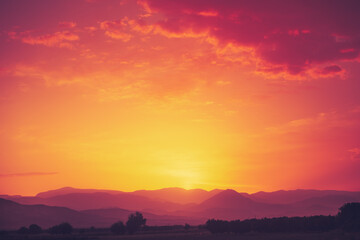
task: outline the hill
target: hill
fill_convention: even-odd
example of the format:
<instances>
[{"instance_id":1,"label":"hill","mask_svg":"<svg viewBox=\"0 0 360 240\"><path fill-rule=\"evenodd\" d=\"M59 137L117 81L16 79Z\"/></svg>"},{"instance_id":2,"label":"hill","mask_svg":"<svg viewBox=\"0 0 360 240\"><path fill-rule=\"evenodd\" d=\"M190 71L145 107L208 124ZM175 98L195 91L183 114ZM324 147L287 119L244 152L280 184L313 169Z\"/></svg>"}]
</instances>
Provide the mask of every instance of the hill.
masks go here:
<instances>
[{"instance_id":1,"label":"hill","mask_svg":"<svg viewBox=\"0 0 360 240\"><path fill-rule=\"evenodd\" d=\"M103 227L108 227L115 222L121 220L125 222L129 214L133 213L134 211L116 208L106 209L101 209L78 211L63 207L40 205L24 205L8 200L0 198L0 230L5 230L18 229L22 226L28 226L31 224L37 224L43 228L47 228L63 222L70 222L74 227L81 228L89 228L90 226ZM152 214L147 212L142 212L147 221L147 225L172 225L188 223L193 224L200 224L204 222L204 219L198 219L194 218Z\"/></svg>"},{"instance_id":2,"label":"hill","mask_svg":"<svg viewBox=\"0 0 360 240\"><path fill-rule=\"evenodd\" d=\"M355 196L359 194L359 192L342 191L332 190L324 190L302 189L298 189L296 190L282 190L271 192L266 192L262 191L248 195L250 196L248 197L256 201L277 204L289 204L302 201L307 199L323 197L328 196L346 196L351 197Z\"/></svg>"},{"instance_id":3,"label":"hill","mask_svg":"<svg viewBox=\"0 0 360 240\"><path fill-rule=\"evenodd\" d=\"M188 190L180 188L162 188L164 189L152 190L140 190L132 192L133 194L142 196L150 198L156 200L171 202L181 204L200 203L213 196L221 192L222 190L217 189L210 191L206 191L202 189L192 189Z\"/></svg>"},{"instance_id":4,"label":"hill","mask_svg":"<svg viewBox=\"0 0 360 240\"><path fill-rule=\"evenodd\" d=\"M96 217L85 213L81 213L71 209L63 207L54 207L43 205L24 205L0 198L0 229L17 229L22 226L27 226L34 223L46 228L63 222L71 222L74 226L81 227L88 227L93 223L97 221Z\"/></svg>"},{"instance_id":5,"label":"hill","mask_svg":"<svg viewBox=\"0 0 360 240\"><path fill-rule=\"evenodd\" d=\"M49 198L61 195L64 195L74 193L99 193L117 194L124 193L123 191L111 190L93 189L83 189L68 187L63 187L65 188L56 189L38 193L35 197L44 198Z\"/></svg>"},{"instance_id":6,"label":"hill","mask_svg":"<svg viewBox=\"0 0 360 240\"><path fill-rule=\"evenodd\" d=\"M38 204L53 206L64 207L85 213L107 218L106 222L109 222L109 217L113 220L116 218L123 219L129 211L140 211L147 214L152 220L154 224L172 222L180 223L183 222L196 222L200 219L215 218L228 220L235 219L255 218L268 217L325 215L336 214L339 207L348 202L360 202L360 192L353 192L329 190L297 190L269 192L260 192L252 194L240 193L234 190L219 190L207 191L199 189L187 190L179 188L168 188L156 190L142 190L131 192L126 192L107 190L63 188L56 190L40 193L33 197L11 196L2 195L2 197L21 204L31 205ZM186 203L181 205L179 202Z\"/></svg>"}]
</instances>

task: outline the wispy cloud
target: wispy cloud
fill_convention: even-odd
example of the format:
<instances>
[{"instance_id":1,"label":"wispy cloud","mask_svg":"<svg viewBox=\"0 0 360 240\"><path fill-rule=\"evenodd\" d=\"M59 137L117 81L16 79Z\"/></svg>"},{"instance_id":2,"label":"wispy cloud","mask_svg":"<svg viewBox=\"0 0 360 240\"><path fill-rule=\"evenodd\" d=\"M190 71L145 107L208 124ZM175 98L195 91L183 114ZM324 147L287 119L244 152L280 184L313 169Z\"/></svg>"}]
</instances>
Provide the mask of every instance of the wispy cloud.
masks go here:
<instances>
[{"instance_id":1,"label":"wispy cloud","mask_svg":"<svg viewBox=\"0 0 360 240\"><path fill-rule=\"evenodd\" d=\"M19 39L24 43L32 45L43 45L49 47L51 47L72 48L72 46L71 42L80 40L78 35L68 31L61 31L48 34L45 34L36 36L30 35L31 31L27 31L25 32L9 32L8 35L11 39Z\"/></svg>"},{"instance_id":2,"label":"wispy cloud","mask_svg":"<svg viewBox=\"0 0 360 240\"><path fill-rule=\"evenodd\" d=\"M79 37L75 34L71 33L67 31L62 31L64 32L56 32L52 34L48 34L39 36L28 36L21 39L25 43L33 45L44 45L50 47L56 46L61 47L71 47L70 43L65 41L75 41L79 39Z\"/></svg>"}]
</instances>

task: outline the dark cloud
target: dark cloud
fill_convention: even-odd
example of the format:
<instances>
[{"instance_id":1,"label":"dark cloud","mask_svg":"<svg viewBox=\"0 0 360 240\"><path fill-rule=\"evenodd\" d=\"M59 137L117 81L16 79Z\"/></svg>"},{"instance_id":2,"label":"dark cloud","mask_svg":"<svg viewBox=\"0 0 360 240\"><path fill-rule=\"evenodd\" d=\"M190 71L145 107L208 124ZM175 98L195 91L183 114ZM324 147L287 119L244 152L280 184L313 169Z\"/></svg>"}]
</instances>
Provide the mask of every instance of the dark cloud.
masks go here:
<instances>
[{"instance_id":1,"label":"dark cloud","mask_svg":"<svg viewBox=\"0 0 360 240\"><path fill-rule=\"evenodd\" d=\"M360 47L360 30L359 26L360 18L360 1L354 0L337 1L333 0L258 0L254 1L240 0L229 0L225 1L211 0L140 0L143 5L152 12L162 14L164 18L156 22L162 29L171 33L180 33L190 31L196 33L207 32L221 43L233 43L254 48L258 57L263 63L276 66L277 72L279 68L292 74L298 74L318 64L331 63L336 61L356 59L359 55ZM333 74L339 70L334 67L330 67L323 70Z\"/></svg>"},{"instance_id":2,"label":"dark cloud","mask_svg":"<svg viewBox=\"0 0 360 240\"><path fill-rule=\"evenodd\" d=\"M330 74L335 73L341 72L343 70L337 65L330 65L332 66L328 66L324 68L321 70L321 74L326 75Z\"/></svg>"}]
</instances>

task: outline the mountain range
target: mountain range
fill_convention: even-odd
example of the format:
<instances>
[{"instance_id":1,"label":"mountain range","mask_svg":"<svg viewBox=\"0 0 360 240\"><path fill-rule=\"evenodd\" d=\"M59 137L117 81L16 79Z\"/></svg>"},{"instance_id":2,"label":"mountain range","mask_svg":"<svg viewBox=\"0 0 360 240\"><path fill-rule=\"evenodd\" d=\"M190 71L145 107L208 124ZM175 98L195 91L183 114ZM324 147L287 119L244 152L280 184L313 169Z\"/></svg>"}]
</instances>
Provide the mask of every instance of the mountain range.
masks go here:
<instances>
[{"instance_id":1,"label":"mountain range","mask_svg":"<svg viewBox=\"0 0 360 240\"><path fill-rule=\"evenodd\" d=\"M231 189L206 191L201 189L186 190L179 188L168 188L156 190L142 190L131 192L127 192L111 190L81 189L67 187L40 193L34 196L18 196L0 195L0 229L14 229L34 223L46 228L65 221L69 222L76 227L108 227L113 223L119 220L126 221L128 215L135 211L140 211L148 219L147 225L201 224L210 218L214 218L230 220L237 219L289 216L334 215L345 202L360 202L360 192L339 191L331 190L296 190L269 192L258 192L253 194L241 193Z\"/></svg>"}]
</instances>

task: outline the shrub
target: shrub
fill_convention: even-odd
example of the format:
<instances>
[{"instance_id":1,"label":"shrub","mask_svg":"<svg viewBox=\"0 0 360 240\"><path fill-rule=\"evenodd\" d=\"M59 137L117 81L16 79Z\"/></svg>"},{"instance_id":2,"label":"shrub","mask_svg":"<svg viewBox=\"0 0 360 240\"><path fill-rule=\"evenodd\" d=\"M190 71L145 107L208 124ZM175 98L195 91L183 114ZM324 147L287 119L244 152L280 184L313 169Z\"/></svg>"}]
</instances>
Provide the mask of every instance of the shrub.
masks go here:
<instances>
[{"instance_id":1,"label":"shrub","mask_svg":"<svg viewBox=\"0 0 360 240\"><path fill-rule=\"evenodd\" d=\"M355 203L348 203L343 205L339 210L339 212L337 216L338 220L338 223L344 231L354 232L355 231L360 231L360 203L359 203L353 202Z\"/></svg>"},{"instance_id":2,"label":"shrub","mask_svg":"<svg viewBox=\"0 0 360 240\"><path fill-rule=\"evenodd\" d=\"M184 228L185 230L189 230L190 229L190 225L186 223L184 226Z\"/></svg>"},{"instance_id":3,"label":"shrub","mask_svg":"<svg viewBox=\"0 0 360 240\"><path fill-rule=\"evenodd\" d=\"M29 229L23 226L23 227L20 228L17 232L20 234L28 234L29 233Z\"/></svg>"},{"instance_id":4,"label":"shrub","mask_svg":"<svg viewBox=\"0 0 360 240\"><path fill-rule=\"evenodd\" d=\"M58 225L56 225L50 228L49 231L52 234L71 234L73 230L73 228L69 223L65 222L63 223L62 223Z\"/></svg>"},{"instance_id":5,"label":"shrub","mask_svg":"<svg viewBox=\"0 0 360 240\"><path fill-rule=\"evenodd\" d=\"M32 234L37 234L42 233L42 228L39 226L35 224L33 224L29 226L29 233Z\"/></svg>"},{"instance_id":6,"label":"shrub","mask_svg":"<svg viewBox=\"0 0 360 240\"><path fill-rule=\"evenodd\" d=\"M121 235L125 234L126 230L125 226L122 221L117 221L119 222L114 223L111 227L110 229L112 233L119 235Z\"/></svg>"}]
</instances>

